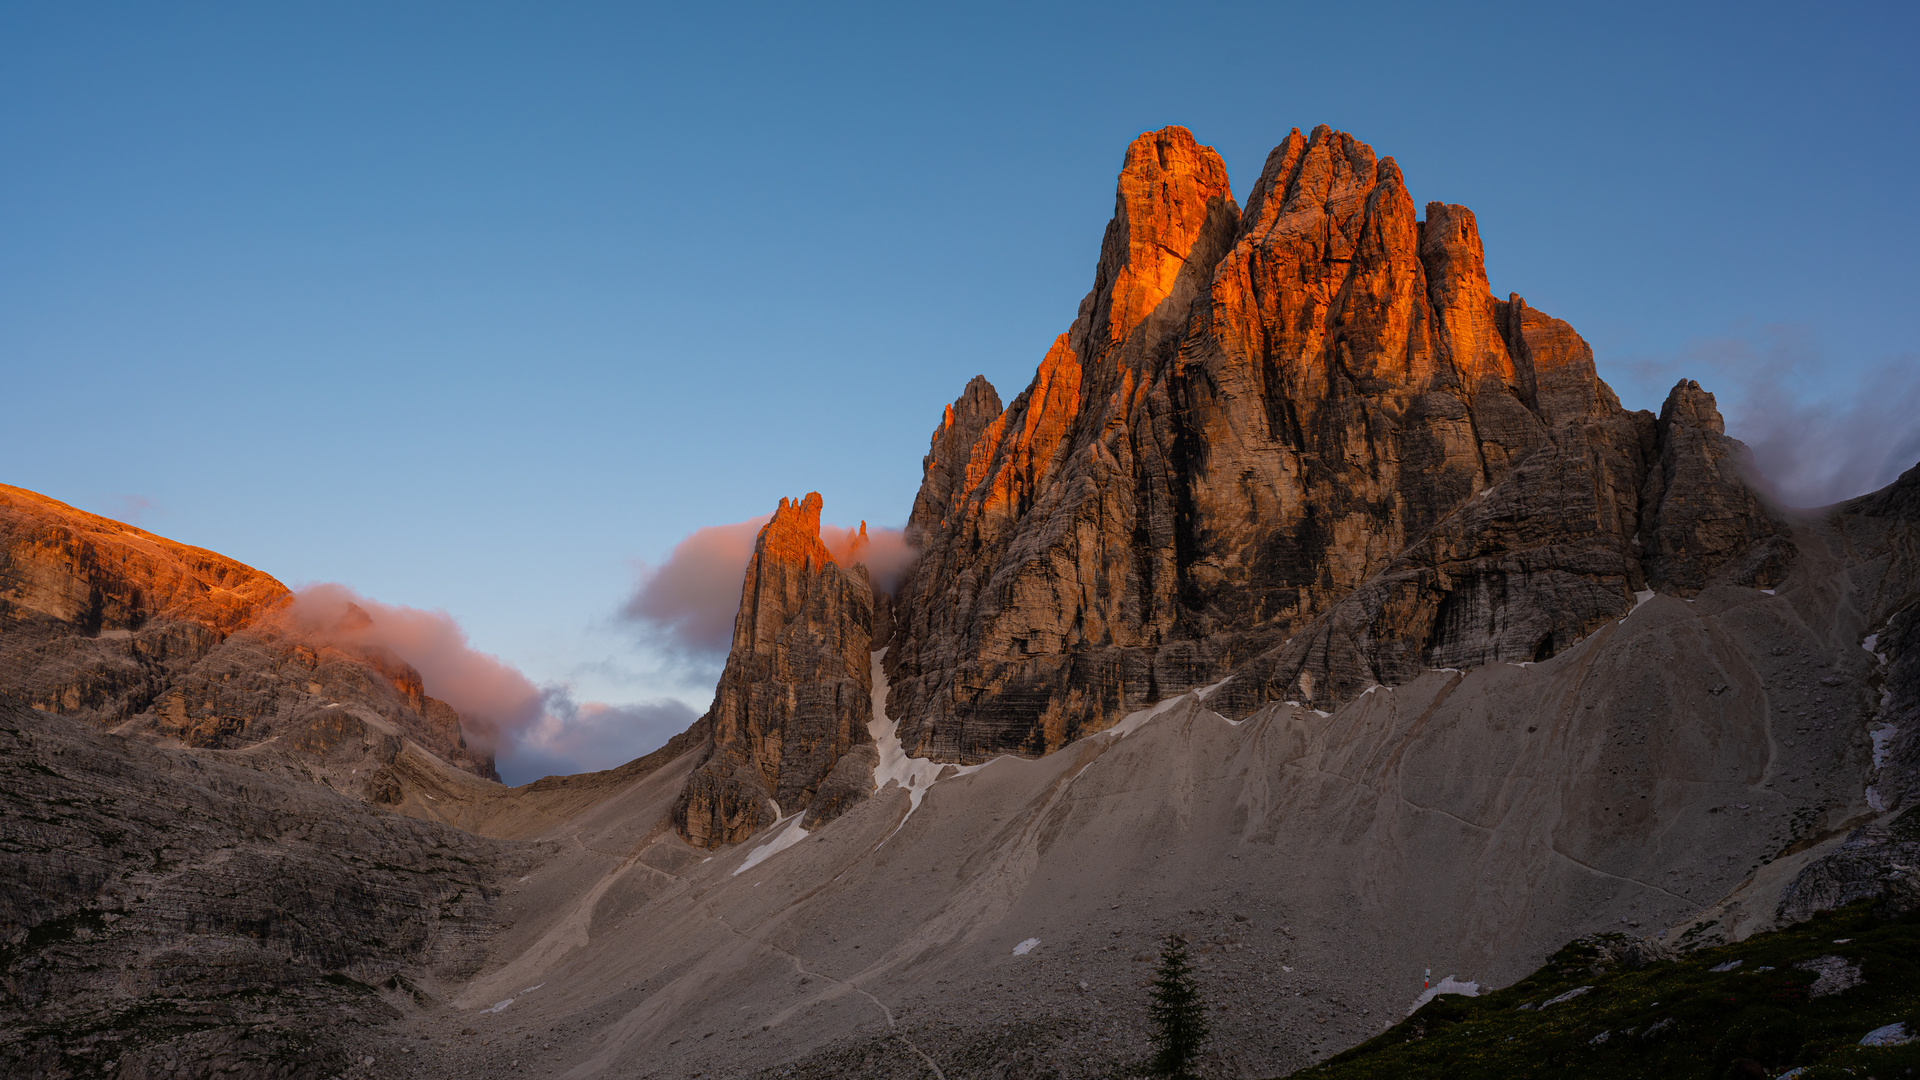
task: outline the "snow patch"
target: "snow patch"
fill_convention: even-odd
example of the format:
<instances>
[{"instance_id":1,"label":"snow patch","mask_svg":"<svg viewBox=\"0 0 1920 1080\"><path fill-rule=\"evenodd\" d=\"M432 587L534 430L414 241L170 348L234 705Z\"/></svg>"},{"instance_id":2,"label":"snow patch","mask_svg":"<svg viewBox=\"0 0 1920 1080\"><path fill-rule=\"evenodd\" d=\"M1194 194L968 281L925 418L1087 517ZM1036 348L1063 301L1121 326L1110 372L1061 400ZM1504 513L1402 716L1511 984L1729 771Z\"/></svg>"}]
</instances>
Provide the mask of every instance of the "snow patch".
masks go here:
<instances>
[{"instance_id":1,"label":"snow patch","mask_svg":"<svg viewBox=\"0 0 1920 1080\"><path fill-rule=\"evenodd\" d=\"M1161 701L1129 714L1114 726L1098 733L1094 737L1109 735L1116 740L1127 736L1142 727L1153 718L1169 710L1189 697L1195 697L1201 705L1215 692L1232 679L1230 675L1214 683Z\"/></svg>"},{"instance_id":2,"label":"snow patch","mask_svg":"<svg viewBox=\"0 0 1920 1080\"><path fill-rule=\"evenodd\" d=\"M1653 590L1648 590L1638 591L1634 593L1635 603L1628 613L1628 617L1641 606L1650 601L1657 593ZM1623 616L1621 622L1625 621L1626 616Z\"/></svg>"},{"instance_id":3,"label":"snow patch","mask_svg":"<svg viewBox=\"0 0 1920 1080\"><path fill-rule=\"evenodd\" d=\"M515 998L507 998L486 1009L481 1010L481 1014L496 1014L502 1011L514 1002Z\"/></svg>"},{"instance_id":4,"label":"snow patch","mask_svg":"<svg viewBox=\"0 0 1920 1080\"><path fill-rule=\"evenodd\" d=\"M1106 735L1116 740L1124 738L1140 728L1156 716L1169 710L1181 701L1185 695L1165 699L1151 706L1141 709L1129 714L1115 725L1098 735Z\"/></svg>"},{"instance_id":5,"label":"snow patch","mask_svg":"<svg viewBox=\"0 0 1920 1080\"><path fill-rule=\"evenodd\" d=\"M778 832L769 840L751 852L738 868L733 871L733 876L737 876L761 863L775 854L798 843L810 834L800 826L804 819L804 812L797 812L784 820L792 822L784 829ZM781 823L777 819L775 828Z\"/></svg>"},{"instance_id":6,"label":"snow patch","mask_svg":"<svg viewBox=\"0 0 1920 1080\"><path fill-rule=\"evenodd\" d=\"M1441 994L1457 994L1471 997L1480 995L1480 986L1477 982L1459 981L1449 976L1422 992L1414 1001L1407 1012L1410 1015Z\"/></svg>"},{"instance_id":7,"label":"snow patch","mask_svg":"<svg viewBox=\"0 0 1920 1080\"><path fill-rule=\"evenodd\" d=\"M1877 812L1885 812L1886 808L1875 786L1869 786L1865 792L1865 799L1871 809Z\"/></svg>"},{"instance_id":8,"label":"snow patch","mask_svg":"<svg viewBox=\"0 0 1920 1080\"><path fill-rule=\"evenodd\" d=\"M949 778L970 773L985 767L985 763L968 766L960 766L907 756L898 734L898 722L889 718L886 712L888 684L883 662L887 649L872 652L872 706L869 729L879 756L874 775L875 790L884 788L890 780L909 793L910 803L908 813L894 831L898 830L919 806L927 791L947 769Z\"/></svg>"},{"instance_id":9,"label":"snow patch","mask_svg":"<svg viewBox=\"0 0 1920 1080\"><path fill-rule=\"evenodd\" d=\"M1871 654L1879 665L1884 666L1887 662L1885 655L1877 651L1878 632L1865 636L1862 642L1862 647Z\"/></svg>"},{"instance_id":10,"label":"snow patch","mask_svg":"<svg viewBox=\"0 0 1920 1080\"><path fill-rule=\"evenodd\" d=\"M1899 729L1895 725L1888 723L1869 731L1873 746L1872 765L1876 770L1883 766L1889 746Z\"/></svg>"},{"instance_id":11,"label":"snow patch","mask_svg":"<svg viewBox=\"0 0 1920 1080\"><path fill-rule=\"evenodd\" d=\"M1022 941L1013 948L1012 953L1014 956L1025 955L1041 944L1041 940L1037 938L1029 938Z\"/></svg>"},{"instance_id":12,"label":"snow patch","mask_svg":"<svg viewBox=\"0 0 1920 1080\"><path fill-rule=\"evenodd\" d=\"M1228 675L1217 682L1190 692L1198 697L1203 706L1213 694L1232 680L1234 676Z\"/></svg>"}]
</instances>

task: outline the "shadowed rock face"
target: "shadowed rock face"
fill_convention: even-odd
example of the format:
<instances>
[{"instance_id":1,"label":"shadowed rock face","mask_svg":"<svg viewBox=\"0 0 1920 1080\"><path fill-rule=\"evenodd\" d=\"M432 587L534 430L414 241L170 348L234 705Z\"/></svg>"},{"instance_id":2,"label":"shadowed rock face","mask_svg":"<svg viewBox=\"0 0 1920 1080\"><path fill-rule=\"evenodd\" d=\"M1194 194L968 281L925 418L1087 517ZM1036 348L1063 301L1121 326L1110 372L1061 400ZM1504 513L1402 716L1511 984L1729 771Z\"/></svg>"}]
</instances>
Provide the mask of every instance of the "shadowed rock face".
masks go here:
<instances>
[{"instance_id":1,"label":"shadowed rock face","mask_svg":"<svg viewBox=\"0 0 1920 1080\"><path fill-rule=\"evenodd\" d=\"M838 566L820 538L821 497L814 492L802 500L784 500L761 531L747 570L730 653L711 710L695 725L711 731L711 752L692 774L672 815L676 829L691 843L708 849L736 842L775 820L804 810L803 828L830 819L871 792L876 756L868 726L872 713L870 655L873 600L864 565Z\"/></svg>"},{"instance_id":2,"label":"shadowed rock face","mask_svg":"<svg viewBox=\"0 0 1920 1080\"><path fill-rule=\"evenodd\" d=\"M161 748L0 700L0 965L0 1073L11 1077L162 1076L327 1077L348 1067L343 1041L350 1031L432 1001L440 978L456 986L481 963L501 882L530 863L528 848L483 839L450 826L397 816L296 777L234 763L213 752Z\"/></svg>"},{"instance_id":3,"label":"shadowed rock face","mask_svg":"<svg viewBox=\"0 0 1920 1080\"><path fill-rule=\"evenodd\" d=\"M279 740L301 766L335 759L355 795L376 801L398 802L394 779L380 775L404 739L411 739L442 760L485 778L497 779L490 753L467 746L456 711L425 693L419 673L387 649L337 648L290 618L291 592L273 577L222 556L175 542L20 489L0 486L0 695L93 725L209 749L240 750ZM347 617L367 617L354 607Z\"/></svg>"},{"instance_id":4,"label":"shadowed rock face","mask_svg":"<svg viewBox=\"0 0 1920 1080\"><path fill-rule=\"evenodd\" d=\"M1545 659L1628 609L1647 586L1689 595L1716 578L1771 584L1792 554L1780 525L1738 474L1739 445L1727 439L1710 394L1683 382L1659 418L1625 411L1595 372L1591 350L1567 324L1489 292L1476 220L1467 208L1430 202L1421 221L1396 165L1349 136L1323 127L1274 149L1241 214L1217 156L1178 127L1143 135L1129 148L1092 291L1027 388L1004 412L984 379L971 384L936 429L908 532L922 554L898 593L888 656L890 708L909 752L973 763L1003 752L1042 754L1152 701L1241 672L1214 703L1239 716L1277 698L1331 706L1374 684L1402 682L1431 667Z\"/></svg>"}]
</instances>

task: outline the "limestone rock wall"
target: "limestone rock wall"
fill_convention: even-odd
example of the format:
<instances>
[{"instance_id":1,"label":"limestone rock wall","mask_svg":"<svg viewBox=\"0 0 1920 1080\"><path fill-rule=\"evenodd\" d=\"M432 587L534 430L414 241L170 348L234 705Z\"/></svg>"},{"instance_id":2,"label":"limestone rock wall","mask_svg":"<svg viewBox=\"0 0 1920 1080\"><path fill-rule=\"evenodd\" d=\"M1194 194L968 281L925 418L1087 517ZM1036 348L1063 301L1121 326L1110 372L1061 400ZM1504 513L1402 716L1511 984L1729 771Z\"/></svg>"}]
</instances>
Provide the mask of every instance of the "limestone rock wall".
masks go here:
<instances>
[{"instance_id":1,"label":"limestone rock wall","mask_svg":"<svg viewBox=\"0 0 1920 1080\"><path fill-rule=\"evenodd\" d=\"M1141 135L1128 150L1093 285L1073 326L1048 350L1031 385L1002 412L992 388L975 379L936 429L908 530L921 555L895 598L888 709L909 752L971 763L1005 752L1044 754L1149 702L1241 672L1216 703L1241 715L1276 697L1329 704L1432 667L1543 659L1630 608L1646 585L1686 594L1721 574L1763 584L1778 578L1792 552L1779 522L1739 474L1739 446L1726 438L1709 394L1682 383L1659 418L1625 411L1596 373L1590 347L1565 323L1490 292L1475 217L1467 208L1430 202L1421 218L1396 164L1352 137L1323 127L1277 146L1240 212L1218 156L1179 127Z\"/></svg>"},{"instance_id":2,"label":"limestone rock wall","mask_svg":"<svg viewBox=\"0 0 1920 1080\"><path fill-rule=\"evenodd\" d=\"M730 652L711 710L697 723L712 734L708 755L690 776L672 815L675 827L690 843L709 848L737 842L781 817L803 812L805 828L835 816L870 793L876 756L868 726L872 714L871 637L874 603L864 565L843 567L834 561L820 537L821 497L815 492L800 500L784 499L759 535L746 574Z\"/></svg>"}]
</instances>

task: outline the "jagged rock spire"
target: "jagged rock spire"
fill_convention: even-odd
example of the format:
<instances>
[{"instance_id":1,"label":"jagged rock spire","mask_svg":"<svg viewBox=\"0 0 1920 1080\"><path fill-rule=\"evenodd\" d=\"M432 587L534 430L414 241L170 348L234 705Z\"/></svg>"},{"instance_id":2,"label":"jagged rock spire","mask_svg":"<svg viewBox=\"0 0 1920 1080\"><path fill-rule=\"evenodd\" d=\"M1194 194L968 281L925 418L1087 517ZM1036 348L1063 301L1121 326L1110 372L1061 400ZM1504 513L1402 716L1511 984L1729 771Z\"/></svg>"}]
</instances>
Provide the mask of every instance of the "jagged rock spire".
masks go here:
<instances>
[{"instance_id":1,"label":"jagged rock spire","mask_svg":"<svg viewBox=\"0 0 1920 1080\"><path fill-rule=\"evenodd\" d=\"M709 848L740 841L779 818L804 811L806 827L835 816L871 791L875 755L870 736L872 595L864 566L842 567L834 560L820 536L821 495L812 492L802 499L782 498L771 520L762 528L746 572L731 650L711 709L701 721L712 737L708 755L690 776L672 815L676 828L690 843Z\"/></svg>"}]
</instances>

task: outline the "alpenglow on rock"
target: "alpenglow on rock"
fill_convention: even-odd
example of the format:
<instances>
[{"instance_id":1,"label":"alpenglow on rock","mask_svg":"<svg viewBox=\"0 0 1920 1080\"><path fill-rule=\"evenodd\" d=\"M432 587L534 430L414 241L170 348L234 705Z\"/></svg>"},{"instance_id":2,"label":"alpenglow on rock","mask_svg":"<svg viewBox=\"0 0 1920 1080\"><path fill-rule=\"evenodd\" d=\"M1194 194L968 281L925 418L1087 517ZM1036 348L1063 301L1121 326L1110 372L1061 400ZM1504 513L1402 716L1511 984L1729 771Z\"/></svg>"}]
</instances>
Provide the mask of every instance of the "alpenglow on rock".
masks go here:
<instances>
[{"instance_id":1,"label":"alpenglow on rock","mask_svg":"<svg viewBox=\"0 0 1920 1080\"><path fill-rule=\"evenodd\" d=\"M399 802L398 782L387 768L407 739L454 768L498 780L490 748L468 744L458 712L426 693L419 672L385 647L358 645L295 614L293 593L270 575L210 551L179 543L25 490L0 484L0 695L104 729L214 750L249 751L262 768L292 767L350 785L351 793L378 804ZM349 604L344 618L366 620L366 612Z\"/></svg>"},{"instance_id":2,"label":"alpenglow on rock","mask_svg":"<svg viewBox=\"0 0 1920 1080\"><path fill-rule=\"evenodd\" d=\"M1209 703L1236 716L1277 698L1331 706L1377 683L1401 683L1427 668L1544 659L1629 609L1647 587L1689 595L1719 575L1770 585L1792 555L1781 526L1741 477L1710 394L1683 382L1659 417L1625 410L1596 374L1590 347L1565 323L1489 291L1475 216L1464 207L1429 202L1422 221L1394 161L1325 126L1276 147L1241 212L1219 157L1178 126L1142 135L1128 149L1093 285L1074 323L1048 350L1031 385L1003 410L991 386L976 378L936 428L907 532L921 553L895 598L887 704L908 753L959 762L1050 751L1145 704L1237 674Z\"/></svg>"},{"instance_id":3,"label":"alpenglow on rock","mask_svg":"<svg viewBox=\"0 0 1920 1080\"><path fill-rule=\"evenodd\" d=\"M804 811L803 828L831 819L871 792L877 756L868 727L872 712L871 637L874 604L865 566L836 564L820 537L821 496L814 492L799 500L782 499L772 519L762 528L747 569L730 652L711 709L695 726L711 735L710 752L689 777L672 815L675 827L688 842L708 849L740 841L780 818Z\"/></svg>"}]
</instances>

